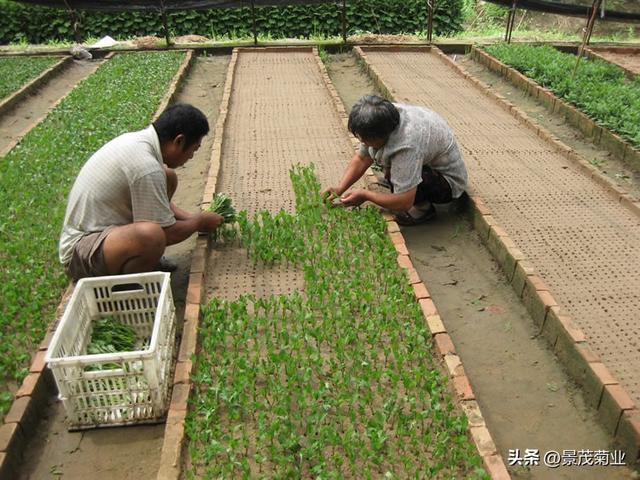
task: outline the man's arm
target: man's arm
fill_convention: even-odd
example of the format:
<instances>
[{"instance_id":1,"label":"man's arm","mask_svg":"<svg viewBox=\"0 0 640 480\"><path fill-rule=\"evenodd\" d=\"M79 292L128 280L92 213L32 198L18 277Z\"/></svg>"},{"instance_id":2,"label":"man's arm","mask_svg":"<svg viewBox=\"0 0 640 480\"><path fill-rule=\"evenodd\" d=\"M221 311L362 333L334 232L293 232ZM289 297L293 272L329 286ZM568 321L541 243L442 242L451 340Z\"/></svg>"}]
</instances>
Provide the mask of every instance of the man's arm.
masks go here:
<instances>
[{"instance_id":1,"label":"man's arm","mask_svg":"<svg viewBox=\"0 0 640 480\"><path fill-rule=\"evenodd\" d=\"M357 151L352 158L344 172L341 180L337 186L327 188L325 192L332 192L340 196L359 179L363 176L367 169L372 165L373 161L370 157L364 157Z\"/></svg>"},{"instance_id":2,"label":"man's arm","mask_svg":"<svg viewBox=\"0 0 640 480\"><path fill-rule=\"evenodd\" d=\"M224 222L223 216L210 212L202 212L197 214L192 215L185 219L177 219L173 225L163 228L165 235L167 245L172 245L181 242L186 239L194 233L198 231L205 232L211 232Z\"/></svg>"},{"instance_id":3,"label":"man's arm","mask_svg":"<svg viewBox=\"0 0 640 480\"><path fill-rule=\"evenodd\" d=\"M348 206L356 206L361 204L367 200L389 210L398 211L408 211L413 205L415 198L417 187L415 187L403 193L385 193L372 191L364 189L355 189L344 194L341 198L342 203Z\"/></svg>"}]
</instances>

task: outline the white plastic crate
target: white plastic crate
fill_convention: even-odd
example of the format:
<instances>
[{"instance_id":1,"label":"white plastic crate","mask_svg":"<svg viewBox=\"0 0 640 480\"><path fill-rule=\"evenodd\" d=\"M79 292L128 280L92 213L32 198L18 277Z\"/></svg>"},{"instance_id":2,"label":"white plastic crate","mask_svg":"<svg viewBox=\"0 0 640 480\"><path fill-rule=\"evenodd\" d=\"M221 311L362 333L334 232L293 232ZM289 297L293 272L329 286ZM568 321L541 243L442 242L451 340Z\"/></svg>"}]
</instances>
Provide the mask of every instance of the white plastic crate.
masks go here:
<instances>
[{"instance_id":1,"label":"white plastic crate","mask_svg":"<svg viewBox=\"0 0 640 480\"><path fill-rule=\"evenodd\" d=\"M171 364L175 337L175 312L168 273L152 272L139 274L86 278L79 281L53 337L45 359L54 376L62 400L66 410L70 429L77 429L157 422L163 419L168 408ZM87 355L86 351L92 335L94 320L110 316L135 329L140 350L127 352ZM95 365L103 365L104 370L96 370Z\"/></svg>"}]
</instances>

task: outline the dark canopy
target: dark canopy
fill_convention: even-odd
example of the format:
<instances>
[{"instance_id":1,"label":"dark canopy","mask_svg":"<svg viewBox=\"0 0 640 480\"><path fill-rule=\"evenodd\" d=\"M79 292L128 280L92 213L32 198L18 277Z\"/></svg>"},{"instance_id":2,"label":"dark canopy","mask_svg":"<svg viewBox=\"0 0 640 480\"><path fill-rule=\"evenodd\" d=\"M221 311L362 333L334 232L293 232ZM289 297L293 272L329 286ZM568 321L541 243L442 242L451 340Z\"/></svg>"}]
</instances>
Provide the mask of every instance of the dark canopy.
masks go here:
<instances>
[{"instance_id":1,"label":"dark canopy","mask_svg":"<svg viewBox=\"0 0 640 480\"><path fill-rule=\"evenodd\" d=\"M591 9L593 4L593 0L517 0L517 8L563 15L586 17L591 13ZM598 19L602 21L633 22L640 22L640 0L603 0L603 7L598 13ZM492 3L510 7L512 6L514 0L486 0Z\"/></svg>"},{"instance_id":2,"label":"dark canopy","mask_svg":"<svg viewBox=\"0 0 640 480\"><path fill-rule=\"evenodd\" d=\"M181 10L238 7L248 7L252 5L251 0L127 0L102 0L98 1L86 0L17 0L21 3L34 4L51 7L76 9L81 10L111 11L142 10L160 10L163 6L167 10ZM254 6L270 6L298 4L336 3L336 0L254 0Z\"/></svg>"}]
</instances>

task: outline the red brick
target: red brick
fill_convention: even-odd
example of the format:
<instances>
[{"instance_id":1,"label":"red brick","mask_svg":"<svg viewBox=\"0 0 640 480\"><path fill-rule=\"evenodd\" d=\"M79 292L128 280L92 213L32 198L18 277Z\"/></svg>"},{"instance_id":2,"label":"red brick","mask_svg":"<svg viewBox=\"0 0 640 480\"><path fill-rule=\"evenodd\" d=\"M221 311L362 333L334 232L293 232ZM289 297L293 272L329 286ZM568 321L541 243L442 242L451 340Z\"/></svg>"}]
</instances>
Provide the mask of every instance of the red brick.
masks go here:
<instances>
[{"instance_id":1,"label":"red brick","mask_svg":"<svg viewBox=\"0 0 640 480\"><path fill-rule=\"evenodd\" d=\"M188 406L188 400L190 392L191 386L190 384L176 384L173 389L170 406L170 410L177 411L186 411Z\"/></svg>"},{"instance_id":2,"label":"red brick","mask_svg":"<svg viewBox=\"0 0 640 480\"><path fill-rule=\"evenodd\" d=\"M186 299L188 303L193 303L200 304L202 297L202 281L203 273L195 273L189 275L189 281Z\"/></svg>"},{"instance_id":3,"label":"red brick","mask_svg":"<svg viewBox=\"0 0 640 480\"><path fill-rule=\"evenodd\" d=\"M403 255L409 255L409 252L405 244L403 243L397 243L393 245L398 253L398 254Z\"/></svg>"},{"instance_id":4,"label":"red brick","mask_svg":"<svg viewBox=\"0 0 640 480\"><path fill-rule=\"evenodd\" d=\"M441 333L446 333L446 329L439 315L430 315L425 317L429 329L432 335L435 335Z\"/></svg>"},{"instance_id":5,"label":"red brick","mask_svg":"<svg viewBox=\"0 0 640 480\"><path fill-rule=\"evenodd\" d=\"M185 307L184 318L184 322L192 322L197 325L200 317L200 304L194 303L187 303Z\"/></svg>"},{"instance_id":6,"label":"red brick","mask_svg":"<svg viewBox=\"0 0 640 480\"><path fill-rule=\"evenodd\" d=\"M382 215L386 222L391 222L395 220L395 216L392 214L388 212L383 212Z\"/></svg>"},{"instance_id":7,"label":"red brick","mask_svg":"<svg viewBox=\"0 0 640 480\"><path fill-rule=\"evenodd\" d=\"M4 423L20 423L25 420L30 408L32 397L28 396L15 399L9 411L4 418Z\"/></svg>"},{"instance_id":8,"label":"red brick","mask_svg":"<svg viewBox=\"0 0 640 480\"><path fill-rule=\"evenodd\" d=\"M430 295L423 282L413 283L412 285L415 297L419 300L422 299L426 298L430 298Z\"/></svg>"},{"instance_id":9,"label":"red brick","mask_svg":"<svg viewBox=\"0 0 640 480\"><path fill-rule=\"evenodd\" d=\"M389 235L394 245L397 244L404 244L405 242L404 236L399 232L390 232Z\"/></svg>"},{"instance_id":10,"label":"red brick","mask_svg":"<svg viewBox=\"0 0 640 480\"><path fill-rule=\"evenodd\" d=\"M205 252L206 248L206 243L202 243L202 247L199 248L198 245L202 242L197 242L197 244L193 251L191 261L190 274L205 272L206 260Z\"/></svg>"},{"instance_id":11,"label":"red brick","mask_svg":"<svg viewBox=\"0 0 640 480\"><path fill-rule=\"evenodd\" d=\"M407 255L398 255L397 260L401 268L409 269L413 269L413 265L409 256Z\"/></svg>"},{"instance_id":12,"label":"red brick","mask_svg":"<svg viewBox=\"0 0 640 480\"><path fill-rule=\"evenodd\" d=\"M489 215L492 213L491 212L484 202L483 200L478 197L474 197L473 200L476 210L482 215Z\"/></svg>"},{"instance_id":13,"label":"red brick","mask_svg":"<svg viewBox=\"0 0 640 480\"><path fill-rule=\"evenodd\" d=\"M180 477L180 473L182 457L182 452L185 439L184 427L183 423L172 422L168 422L165 427L164 440L158 472L157 480L178 480Z\"/></svg>"},{"instance_id":14,"label":"red brick","mask_svg":"<svg viewBox=\"0 0 640 480\"><path fill-rule=\"evenodd\" d=\"M473 216L473 222L474 228L477 232L482 241L486 242L489 236L490 230L496 224L494 217L490 215L481 215L478 211L474 211Z\"/></svg>"},{"instance_id":15,"label":"red brick","mask_svg":"<svg viewBox=\"0 0 640 480\"><path fill-rule=\"evenodd\" d=\"M493 455L487 455L483 457L484 466L487 472L492 480L511 480L511 477L502 459L497 453Z\"/></svg>"},{"instance_id":16,"label":"red brick","mask_svg":"<svg viewBox=\"0 0 640 480\"><path fill-rule=\"evenodd\" d=\"M459 399L464 400L474 400L475 397L468 379L466 375L460 375L453 378L453 382L454 388Z\"/></svg>"},{"instance_id":17,"label":"red brick","mask_svg":"<svg viewBox=\"0 0 640 480\"><path fill-rule=\"evenodd\" d=\"M45 335L45 336L39 345L39 350L43 350L45 351L47 350L55 332L52 330L48 330Z\"/></svg>"},{"instance_id":18,"label":"red brick","mask_svg":"<svg viewBox=\"0 0 640 480\"><path fill-rule=\"evenodd\" d=\"M387 229L388 233L393 234L391 233L396 233L400 232L400 229L398 224L394 221L393 220L395 217L392 216L392 218L393 219L387 222Z\"/></svg>"},{"instance_id":19,"label":"red brick","mask_svg":"<svg viewBox=\"0 0 640 480\"><path fill-rule=\"evenodd\" d=\"M21 432L20 427L18 423L4 423L0 428L0 452L5 452L9 454L9 455L13 455L13 450L17 444L18 444L22 441L21 436Z\"/></svg>"},{"instance_id":20,"label":"red brick","mask_svg":"<svg viewBox=\"0 0 640 480\"><path fill-rule=\"evenodd\" d=\"M39 350L34 357L29 368L29 372L34 373L39 373L43 371L46 366L45 359L46 351Z\"/></svg>"},{"instance_id":21,"label":"red brick","mask_svg":"<svg viewBox=\"0 0 640 480\"><path fill-rule=\"evenodd\" d=\"M523 293L528 277L534 274L535 270L533 266L526 260L519 260L516 264L513 277L511 281L512 286L519 297L521 297Z\"/></svg>"},{"instance_id":22,"label":"red brick","mask_svg":"<svg viewBox=\"0 0 640 480\"><path fill-rule=\"evenodd\" d=\"M415 268L409 268L407 271L408 279L410 284L415 284L421 282L420 278Z\"/></svg>"},{"instance_id":23,"label":"red brick","mask_svg":"<svg viewBox=\"0 0 640 480\"><path fill-rule=\"evenodd\" d=\"M602 420L607 431L614 436L618 428L619 421L624 411L633 409L636 405L621 385L618 384L614 385L605 385L601 401L598 409Z\"/></svg>"},{"instance_id":24,"label":"red brick","mask_svg":"<svg viewBox=\"0 0 640 480\"><path fill-rule=\"evenodd\" d=\"M482 413L478 404L475 400L470 400L459 403L461 406L468 420L469 427L481 427L486 426Z\"/></svg>"},{"instance_id":25,"label":"red brick","mask_svg":"<svg viewBox=\"0 0 640 480\"><path fill-rule=\"evenodd\" d=\"M437 315L438 315L438 311L433 301L429 298L424 298L426 299L420 299L419 302L421 308L425 317L425 318L430 316Z\"/></svg>"},{"instance_id":26,"label":"red brick","mask_svg":"<svg viewBox=\"0 0 640 480\"><path fill-rule=\"evenodd\" d=\"M178 361L176 364L174 376L174 384L189 383L193 365L189 359L184 361Z\"/></svg>"},{"instance_id":27,"label":"red brick","mask_svg":"<svg viewBox=\"0 0 640 480\"><path fill-rule=\"evenodd\" d=\"M573 323L573 320L567 315L561 315L557 316L560 323L566 332L569 337L575 342L582 342L587 341L583 331Z\"/></svg>"},{"instance_id":28,"label":"red brick","mask_svg":"<svg viewBox=\"0 0 640 480\"><path fill-rule=\"evenodd\" d=\"M496 453L496 447L488 430L485 425L484 427L471 427L470 430L473 439L476 445L481 456L488 456L492 455Z\"/></svg>"},{"instance_id":29,"label":"red brick","mask_svg":"<svg viewBox=\"0 0 640 480\"><path fill-rule=\"evenodd\" d=\"M449 354L455 354L455 348L453 344L449 335L445 333L441 333L434 336L435 342L439 353L443 356Z\"/></svg>"},{"instance_id":30,"label":"red brick","mask_svg":"<svg viewBox=\"0 0 640 480\"><path fill-rule=\"evenodd\" d=\"M16 393L16 399L24 396L33 396L36 390L37 385L40 379L40 373L30 373L25 378L22 383L20 387Z\"/></svg>"},{"instance_id":31,"label":"red brick","mask_svg":"<svg viewBox=\"0 0 640 480\"><path fill-rule=\"evenodd\" d=\"M450 376L453 377L457 376L464 375L464 369L461 360L458 355L452 354L448 354L444 356L445 363L449 372Z\"/></svg>"},{"instance_id":32,"label":"red brick","mask_svg":"<svg viewBox=\"0 0 640 480\"><path fill-rule=\"evenodd\" d=\"M196 351L197 341L197 323L190 321L189 322L185 322L183 330L182 337L179 350L178 361L186 361L191 360L192 355L194 355Z\"/></svg>"}]
</instances>

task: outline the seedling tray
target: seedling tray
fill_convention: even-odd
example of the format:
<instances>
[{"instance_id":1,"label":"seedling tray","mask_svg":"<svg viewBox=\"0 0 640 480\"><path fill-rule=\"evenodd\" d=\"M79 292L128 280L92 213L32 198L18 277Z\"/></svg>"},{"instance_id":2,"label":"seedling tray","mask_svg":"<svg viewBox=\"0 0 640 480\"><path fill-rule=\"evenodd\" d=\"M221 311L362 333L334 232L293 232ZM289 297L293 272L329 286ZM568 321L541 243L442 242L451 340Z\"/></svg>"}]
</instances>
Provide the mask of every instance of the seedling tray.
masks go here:
<instances>
[{"instance_id":1,"label":"seedling tray","mask_svg":"<svg viewBox=\"0 0 640 480\"><path fill-rule=\"evenodd\" d=\"M66 411L69 430L159 422L163 420L168 407L171 363L175 337L175 312L170 285L170 275L162 272L88 278L79 281L54 335L45 359L53 374ZM139 350L124 352L87 355L95 320L105 317L112 317L134 329L138 340Z\"/></svg>"}]
</instances>

